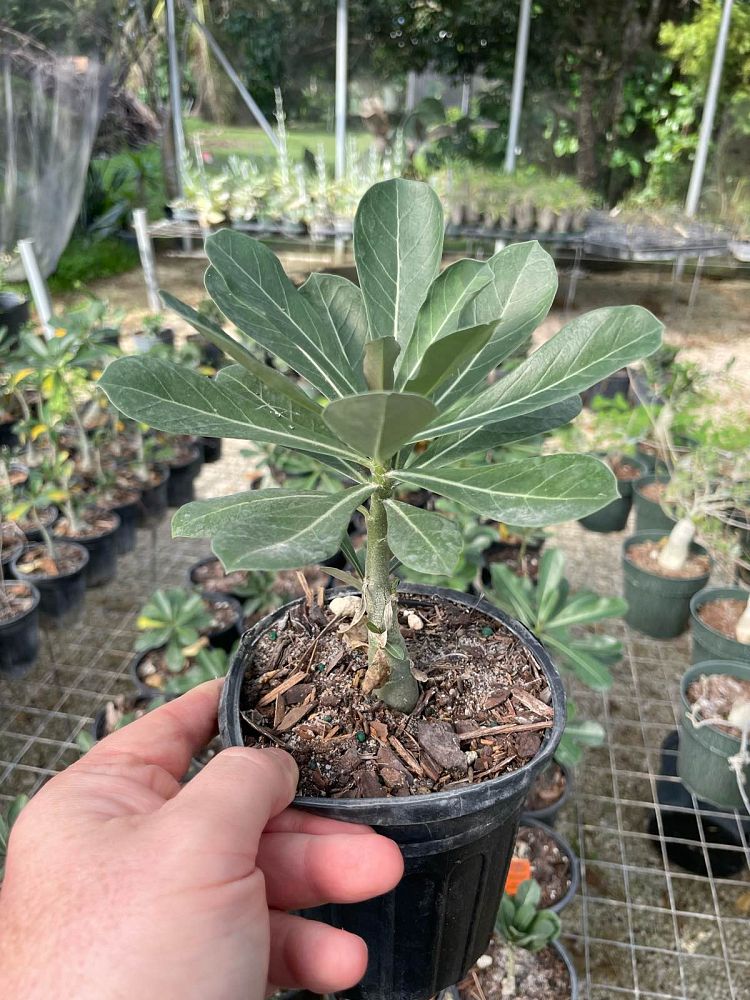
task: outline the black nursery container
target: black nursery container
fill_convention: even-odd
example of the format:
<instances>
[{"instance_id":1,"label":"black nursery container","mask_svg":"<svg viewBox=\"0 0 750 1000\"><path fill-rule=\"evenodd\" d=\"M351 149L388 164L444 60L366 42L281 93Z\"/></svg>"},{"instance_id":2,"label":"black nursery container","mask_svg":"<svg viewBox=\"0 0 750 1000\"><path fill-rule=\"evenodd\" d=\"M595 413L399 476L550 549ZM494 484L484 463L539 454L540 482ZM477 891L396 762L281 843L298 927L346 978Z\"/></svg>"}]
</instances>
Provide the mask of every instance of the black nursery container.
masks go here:
<instances>
[{"instance_id":1,"label":"black nursery container","mask_svg":"<svg viewBox=\"0 0 750 1000\"><path fill-rule=\"evenodd\" d=\"M34 585L27 581L11 582L5 585L6 592L9 587L27 587L33 599L32 607L13 618L0 623L0 678L17 679L26 675L36 662L39 648L39 613L40 593Z\"/></svg>"},{"instance_id":2,"label":"black nursery container","mask_svg":"<svg viewBox=\"0 0 750 1000\"><path fill-rule=\"evenodd\" d=\"M137 530L141 507L140 493L136 498L128 502L114 505L109 509L119 516L120 524L115 536L116 552L118 556L127 554L135 549L137 542Z\"/></svg>"},{"instance_id":3,"label":"black nursery container","mask_svg":"<svg viewBox=\"0 0 750 1000\"><path fill-rule=\"evenodd\" d=\"M220 460L222 453L222 439L215 437L208 437L204 436L199 439L199 443L203 451L203 462L206 464L212 464Z\"/></svg>"},{"instance_id":4,"label":"black nursery container","mask_svg":"<svg viewBox=\"0 0 750 1000\"><path fill-rule=\"evenodd\" d=\"M561 796L549 805L536 809L531 809L525 804L522 814L522 821L540 822L547 826L552 827L556 825L559 812L568 801L572 793L573 785L573 774L568 768L556 761L550 761L549 766L559 768L565 776L565 786Z\"/></svg>"},{"instance_id":5,"label":"black nursery container","mask_svg":"<svg viewBox=\"0 0 750 1000\"><path fill-rule=\"evenodd\" d=\"M168 507L168 483L170 475L169 468L159 468L160 480L156 484L142 490L139 507L138 528L149 528L155 526L164 516Z\"/></svg>"},{"instance_id":6,"label":"black nursery container","mask_svg":"<svg viewBox=\"0 0 750 1000\"><path fill-rule=\"evenodd\" d=\"M202 450L196 445L191 451L191 459L176 465L170 465L170 475L167 484L167 501L169 507L180 507L194 500L194 481L200 471L203 461Z\"/></svg>"},{"instance_id":7,"label":"black nursery container","mask_svg":"<svg viewBox=\"0 0 750 1000\"><path fill-rule=\"evenodd\" d=\"M66 542L55 545L56 549L60 549L63 545L82 553L82 562L78 567L66 573L53 577L44 577L36 575L27 575L18 570L18 563L22 561L25 551L15 558L12 564L13 575L18 579L31 584L37 589L40 595L39 610L39 625L50 628L66 627L76 622L80 616L84 604L86 585L86 571L89 555L84 547L73 542Z\"/></svg>"},{"instance_id":8,"label":"black nursery container","mask_svg":"<svg viewBox=\"0 0 750 1000\"><path fill-rule=\"evenodd\" d=\"M210 646L229 652L238 638L243 613L240 601L230 595L216 592L205 591L200 595L206 599L224 602L230 606L234 614L233 621L222 629L206 633Z\"/></svg>"},{"instance_id":9,"label":"black nursery container","mask_svg":"<svg viewBox=\"0 0 750 1000\"><path fill-rule=\"evenodd\" d=\"M634 479L617 479L619 497L599 510L581 519L579 523L588 530L599 533L609 533L623 530L626 526L633 502L633 493ZM619 460L620 464L630 468L638 470L641 475L646 475L646 466L641 459L627 456L622 456Z\"/></svg>"},{"instance_id":10,"label":"black nursery container","mask_svg":"<svg viewBox=\"0 0 750 1000\"><path fill-rule=\"evenodd\" d=\"M109 582L115 578L117 571L117 536L121 523L119 516L113 511L109 511L116 521L114 526L101 534L94 536L75 539L77 543L85 548L89 557L85 573L85 582L88 589L99 587ZM66 537L56 537L56 541L65 541Z\"/></svg>"},{"instance_id":11,"label":"black nursery container","mask_svg":"<svg viewBox=\"0 0 750 1000\"><path fill-rule=\"evenodd\" d=\"M51 505L40 512L42 515L40 519L43 526L50 533L60 513L56 506ZM30 543L39 543L43 541L43 532L38 528L29 527L25 532L26 539Z\"/></svg>"},{"instance_id":12,"label":"black nursery container","mask_svg":"<svg viewBox=\"0 0 750 1000\"><path fill-rule=\"evenodd\" d=\"M369 965L359 986L346 991L347 1000L426 1000L460 980L484 951L491 935L512 853L523 804L535 774L551 758L561 738L565 721L565 699L562 683L546 651L530 632L487 602L449 590L410 584L401 594L402 605L418 607L436 600L472 610L503 625L531 651L549 682L555 714L538 756L519 770L479 784L421 796L387 799L329 799L302 797L295 800L295 807L338 820L369 824L399 845L405 862L405 875L393 891L358 904L334 904L307 911L307 915L362 936L369 948ZM219 711L219 727L224 746L243 745L240 711L242 680L252 664L253 647L258 638L298 602L293 602L267 616L244 635L224 686Z\"/></svg>"}]
</instances>

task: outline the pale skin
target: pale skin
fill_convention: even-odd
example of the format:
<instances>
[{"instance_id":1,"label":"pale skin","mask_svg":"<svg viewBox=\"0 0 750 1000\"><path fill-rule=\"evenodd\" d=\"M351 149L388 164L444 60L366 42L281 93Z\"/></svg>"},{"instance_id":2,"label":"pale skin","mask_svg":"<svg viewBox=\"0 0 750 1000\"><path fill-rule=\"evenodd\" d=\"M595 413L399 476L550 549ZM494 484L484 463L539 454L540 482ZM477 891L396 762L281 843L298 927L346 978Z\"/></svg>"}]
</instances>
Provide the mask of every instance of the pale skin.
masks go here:
<instances>
[{"instance_id":1,"label":"pale skin","mask_svg":"<svg viewBox=\"0 0 750 1000\"><path fill-rule=\"evenodd\" d=\"M284 751L234 748L221 752L187 786L178 784L194 751L206 744L214 732L221 681L207 683L107 738L39 790L13 827L0 901L0 964L3 996L29 1000L128 1000L158 996L160 1000L260 1000L281 986L328 993L349 988L363 976L368 958L364 942L354 935L285 912L326 902L354 902L384 893L398 883L404 868L398 847L366 827L322 819L288 808L295 794L298 768Z\"/></svg>"}]
</instances>

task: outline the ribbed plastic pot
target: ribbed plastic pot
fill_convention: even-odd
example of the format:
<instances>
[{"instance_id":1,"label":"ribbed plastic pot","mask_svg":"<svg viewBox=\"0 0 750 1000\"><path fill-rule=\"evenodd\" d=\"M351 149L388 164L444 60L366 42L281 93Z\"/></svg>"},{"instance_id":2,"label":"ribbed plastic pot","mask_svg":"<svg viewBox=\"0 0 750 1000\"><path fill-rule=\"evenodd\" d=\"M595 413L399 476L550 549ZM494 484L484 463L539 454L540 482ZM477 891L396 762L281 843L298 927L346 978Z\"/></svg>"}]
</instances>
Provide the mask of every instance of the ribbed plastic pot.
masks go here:
<instances>
[{"instance_id":1,"label":"ribbed plastic pot","mask_svg":"<svg viewBox=\"0 0 750 1000\"><path fill-rule=\"evenodd\" d=\"M117 556L124 555L134 550L137 543L137 530L140 513L141 501L140 497L130 502L116 505L109 508L120 517L120 525L115 536Z\"/></svg>"},{"instance_id":2,"label":"ribbed plastic pot","mask_svg":"<svg viewBox=\"0 0 750 1000\"><path fill-rule=\"evenodd\" d=\"M214 437L200 437L199 442L203 450L203 460L205 464L212 464L220 460L222 453L222 439Z\"/></svg>"},{"instance_id":3,"label":"ribbed plastic pot","mask_svg":"<svg viewBox=\"0 0 750 1000\"><path fill-rule=\"evenodd\" d=\"M563 836L546 823L523 814L520 825L540 829L555 842L561 853L568 858L569 862L571 884L562 898L548 908L560 914L572 901L580 884L580 862L571 845Z\"/></svg>"},{"instance_id":4,"label":"ribbed plastic pot","mask_svg":"<svg viewBox=\"0 0 750 1000\"><path fill-rule=\"evenodd\" d=\"M234 619L231 624L220 630L207 634L210 646L229 652L238 638L241 620L243 615L241 602L230 595L214 592L204 591L201 596L212 600L226 602L231 606L234 613Z\"/></svg>"},{"instance_id":5,"label":"ribbed plastic pot","mask_svg":"<svg viewBox=\"0 0 750 1000\"><path fill-rule=\"evenodd\" d=\"M663 531L638 532L624 541L622 562L624 582L624 596L628 603L628 610L625 619L630 626L650 637L660 639L670 639L679 636L687 629L690 616L690 601L693 595L705 587L710 575L710 571L699 576L686 579L665 577L642 569L628 560L627 553L633 545L646 541L658 541L666 537ZM706 549L693 542L689 548L692 555L708 555Z\"/></svg>"},{"instance_id":6,"label":"ribbed plastic pot","mask_svg":"<svg viewBox=\"0 0 750 1000\"><path fill-rule=\"evenodd\" d=\"M630 479L617 479L619 498L592 514L580 519L579 523L588 530L600 533L606 533L624 530L633 502L633 489L634 481ZM624 456L619 459L620 464L632 469L636 469L642 474L646 474L647 469L643 461L634 457Z\"/></svg>"},{"instance_id":7,"label":"ribbed plastic pot","mask_svg":"<svg viewBox=\"0 0 750 1000\"><path fill-rule=\"evenodd\" d=\"M566 779L564 791L560 798L548 806L533 811L524 806L522 813L522 821L530 820L539 821L550 827L555 826L560 811L570 798L573 787L573 773L566 766L551 760L548 766L558 766L564 774Z\"/></svg>"},{"instance_id":8,"label":"ribbed plastic pot","mask_svg":"<svg viewBox=\"0 0 750 1000\"><path fill-rule=\"evenodd\" d=\"M750 664L750 644L740 642L721 633L707 625L699 616L700 609L709 603L723 599L740 600L747 603L748 591L739 587L704 588L696 594L690 600L690 625L692 641L691 663L696 663L713 660L728 660Z\"/></svg>"},{"instance_id":9,"label":"ribbed plastic pot","mask_svg":"<svg viewBox=\"0 0 750 1000\"><path fill-rule=\"evenodd\" d=\"M660 530L658 531L670 532L676 522L663 511L660 504L644 496L641 491L643 487L655 482L667 482L668 478L663 475L650 474L642 477L633 484L633 500L636 516L636 532Z\"/></svg>"},{"instance_id":10,"label":"ribbed plastic pot","mask_svg":"<svg viewBox=\"0 0 750 1000\"><path fill-rule=\"evenodd\" d=\"M79 619L84 604L86 587L86 568L89 557L88 551L77 543L65 541L64 545L73 547L83 555L83 560L80 566L70 572L53 577L45 577L37 575L27 575L18 570L18 563L22 561L26 549L13 560L12 571L15 578L33 584L40 594L39 611L39 622L41 626L51 628L67 627ZM56 548L61 547L59 542Z\"/></svg>"},{"instance_id":11,"label":"ribbed plastic pot","mask_svg":"<svg viewBox=\"0 0 750 1000\"><path fill-rule=\"evenodd\" d=\"M677 768L678 774L684 785L697 797L721 808L744 810L744 805L735 773L729 768L728 759L740 751L740 739L711 726L695 727L687 717L691 707L686 694L690 684L703 674L726 674L745 681L750 681L750 664L737 662L711 660L695 664L684 673L681 683L682 720L680 730ZM746 766L743 772L745 792L750 795L750 766Z\"/></svg>"},{"instance_id":12,"label":"ribbed plastic pot","mask_svg":"<svg viewBox=\"0 0 750 1000\"><path fill-rule=\"evenodd\" d=\"M156 484L142 490L139 512L138 527L143 528L149 528L161 521L168 508L168 501L167 492L170 473L168 468L160 468L159 472L163 478Z\"/></svg>"},{"instance_id":13,"label":"ribbed plastic pot","mask_svg":"<svg viewBox=\"0 0 750 1000\"><path fill-rule=\"evenodd\" d=\"M76 538L75 541L87 550L89 557L85 573L85 582L88 589L99 587L109 582L115 578L117 571L117 535L121 522L119 516L113 511L109 511L116 522L114 526L98 535L84 538ZM60 542L68 540L68 536L55 536L55 541Z\"/></svg>"},{"instance_id":14,"label":"ribbed plastic pot","mask_svg":"<svg viewBox=\"0 0 750 1000\"><path fill-rule=\"evenodd\" d=\"M179 507L194 500L194 481L199 473L203 463L202 450L196 445L191 451L191 459L178 465L170 465L170 475L167 485L167 498L169 507Z\"/></svg>"},{"instance_id":15,"label":"ribbed plastic pot","mask_svg":"<svg viewBox=\"0 0 750 1000\"><path fill-rule=\"evenodd\" d=\"M522 807L533 778L554 754L565 723L565 699L562 683L546 651L530 632L487 602L457 592L410 584L401 594L401 605L418 607L437 601L468 609L501 623L530 650L549 682L555 715L538 755L518 771L478 784L429 795L387 799L326 799L302 797L294 801L297 808L344 821L368 824L398 844L405 859L405 876L394 890L370 901L354 904L335 904L308 911L308 915L362 936L369 946L369 964L361 984L346 993L348 1000L426 1000L461 979L482 953L489 941L512 853ZM219 711L219 727L224 746L244 744L239 706L243 679L252 668L253 648L259 637L299 602L295 601L267 616L244 635L224 686Z\"/></svg>"},{"instance_id":16,"label":"ribbed plastic pot","mask_svg":"<svg viewBox=\"0 0 750 1000\"><path fill-rule=\"evenodd\" d=\"M0 623L0 678L18 679L26 675L34 665L37 659L39 647L39 612L40 594L36 587L27 581L23 581L23 585L28 588L33 599L32 607L13 618ZM6 591L11 584L5 583ZM20 581L14 586L21 586Z\"/></svg>"}]
</instances>

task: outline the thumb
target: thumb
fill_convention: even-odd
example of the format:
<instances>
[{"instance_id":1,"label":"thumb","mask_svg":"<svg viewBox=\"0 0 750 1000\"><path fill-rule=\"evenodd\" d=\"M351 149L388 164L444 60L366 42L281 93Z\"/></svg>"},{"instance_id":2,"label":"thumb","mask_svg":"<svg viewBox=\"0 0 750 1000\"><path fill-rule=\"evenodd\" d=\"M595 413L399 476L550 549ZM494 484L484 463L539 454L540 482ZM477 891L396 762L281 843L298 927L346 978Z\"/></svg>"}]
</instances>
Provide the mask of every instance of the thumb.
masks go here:
<instances>
[{"instance_id":1,"label":"thumb","mask_svg":"<svg viewBox=\"0 0 750 1000\"><path fill-rule=\"evenodd\" d=\"M187 838L194 849L241 854L250 872L254 865L259 839L268 821L283 811L294 798L298 779L297 765L291 756L283 750L233 747L221 752L170 800L159 810L159 825L165 824L165 836L174 836L184 843Z\"/></svg>"}]
</instances>

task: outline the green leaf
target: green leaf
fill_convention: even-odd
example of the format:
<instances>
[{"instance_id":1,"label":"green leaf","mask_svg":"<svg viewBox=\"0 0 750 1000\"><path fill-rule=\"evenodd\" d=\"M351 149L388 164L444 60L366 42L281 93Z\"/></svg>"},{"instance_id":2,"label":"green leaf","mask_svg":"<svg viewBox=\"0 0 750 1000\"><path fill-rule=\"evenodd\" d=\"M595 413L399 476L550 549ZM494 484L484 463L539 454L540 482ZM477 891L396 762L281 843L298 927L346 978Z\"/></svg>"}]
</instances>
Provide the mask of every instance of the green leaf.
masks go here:
<instances>
[{"instance_id":1,"label":"green leaf","mask_svg":"<svg viewBox=\"0 0 750 1000\"><path fill-rule=\"evenodd\" d=\"M569 738L584 746L597 747L602 745L605 740L605 730L601 724L592 720L580 720L582 721L567 722L565 728L565 735Z\"/></svg>"},{"instance_id":2,"label":"green leaf","mask_svg":"<svg viewBox=\"0 0 750 1000\"><path fill-rule=\"evenodd\" d=\"M574 768L583 759L584 753L583 747L576 743L572 738L568 737L563 733L554 755L555 761L563 766L570 768Z\"/></svg>"},{"instance_id":3,"label":"green leaf","mask_svg":"<svg viewBox=\"0 0 750 1000\"><path fill-rule=\"evenodd\" d=\"M492 590L489 599L515 617L519 618L524 625L533 630L536 624L536 612L534 606L534 598L533 585L530 580L520 578L513 573L508 566L501 563L493 563L490 567Z\"/></svg>"},{"instance_id":4,"label":"green leaf","mask_svg":"<svg viewBox=\"0 0 750 1000\"><path fill-rule=\"evenodd\" d=\"M579 395L518 418L478 427L462 435L451 435L435 440L418 459L414 466L422 468L438 463L442 465L451 464L469 455L494 449L546 433L571 421L581 412L582 403Z\"/></svg>"},{"instance_id":5,"label":"green leaf","mask_svg":"<svg viewBox=\"0 0 750 1000\"><path fill-rule=\"evenodd\" d=\"M11 831L21 812L30 801L29 797L26 793L21 793L12 800L7 812L7 827Z\"/></svg>"},{"instance_id":6,"label":"green leaf","mask_svg":"<svg viewBox=\"0 0 750 1000\"><path fill-rule=\"evenodd\" d=\"M322 419L285 397L276 394L238 364L223 368L214 379L168 362L141 356L119 358L108 366L98 383L116 408L127 416L166 432L182 434L186 433L251 440L258 443L276 444L304 451L360 461L356 454L331 437Z\"/></svg>"},{"instance_id":7,"label":"green leaf","mask_svg":"<svg viewBox=\"0 0 750 1000\"><path fill-rule=\"evenodd\" d=\"M173 534L191 537L213 535L213 549L228 572L236 570L273 570L290 569L329 558L338 550L353 510L367 499L373 491L373 485L344 490L336 494L296 493L292 490L273 490L251 491L237 495L190 503L177 512L172 522Z\"/></svg>"},{"instance_id":8,"label":"green leaf","mask_svg":"<svg viewBox=\"0 0 750 1000\"><path fill-rule=\"evenodd\" d=\"M339 275L314 273L299 287L299 294L307 299L323 318L330 328L330 333L342 356L346 358L352 371L356 376L360 387L364 390L365 384L362 372L363 357L368 328L364 302L361 291L354 283Z\"/></svg>"},{"instance_id":9,"label":"green leaf","mask_svg":"<svg viewBox=\"0 0 750 1000\"><path fill-rule=\"evenodd\" d=\"M394 382L394 364L400 352L400 347L393 337L385 337L374 340L369 340L365 345L363 367L365 379L369 389L375 391L392 390Z\"/></svg>"},{"instance_id":10,"label":"green leaf","mask_svg":"<svg viewBox=\"0 0 750 1000\"><path fill-rule=\"evenodd\" d=\"M447 336L467 327L459 324L460 313L476 294L494 278L493 270L484 262L470 259L461 259L446 267L433 282L417 315L413 331L405 344L398 366L397 388L402 388L415 377L428 349Z\"/></svg>"},{"instance_id":11,"label":"green leaf","mask_svg":"<svg viewBox=\"0 0 750 1000\"><path fill-rule=\"evenodd\" d=\"M403 565L422 573L437 575L450 575L456 566L462 550L462 535L456 524L448 518L390 499L383 501L387 511L387 540L392 553Z\"/></svg>"},{"instance_id":12,"label":"green leaf","mask_svg":"<svg viewBox=\"0 0 750 1000\"><path fill-rule=\"evenodd\" d=\"M433 403L419 395L389 391L375 391L332 401L324 411L323 418L326 424L340 440L347 443L358 453L380 461L387 460L413 435L432 421L437 412Z\"/></svg>"},{"instance_id":13,"label":"green leaf","mask_svg":"<svg viewBox=\"0 0 750 1000\"><path fill-rule=\"evenodd\" d=\"M320 412L320 406L309 398L294 382L269 366L256 359L245 347L210 320L166 291L160 291L160 296L165 306L175 312L188 322L207 340L243 367L271 390L289 398L301 407L316 413Z\"/></svg>"},{"instance_id":14,"label":"green leaf","mask_svg":"<svg viewBox=\"0 0 750 1000\"><path fill-rule=\"evenodd\" d=\"M548 619L558 602L558 596L564 577L564 554L558 549L547 549L543 554L540 561L536 593L537 609L537 623L540 629L543 629Z\"/></svg>"},{"instance_id":15,"label":"green leaf","mask_svg":"<svg viewBox=\"0 0 750 1000\"><path fill-rule=\"evenodd\" d=\"M466 406L459 405L430 429L430 436L435 437L523 415L553 404L580 392L626 365L654 351L660 345L663 326L649 311L638 306L620 306L598 309L574 319L509 374L481 392Z\"/></svg>"},{"instance_id":16,"label":"green leaf","mask_svg":"<svg viewBox=\"0 0 750 1000\"><path fill-rule=\"evenodd\" d=\"M344 570L339 569L335 567L325 566L325 571L337 580L360 591L362 582L362 581L352 574Z\"/></svg>"},{"instance_id":17,"label":"green leaf","mask_svg":"<svg viewBox=\"0 0 750 1000\"><path fill-rule=\"evenodd\" d=\"M484 516L518 526L542 526L579 518L579 511L593 512L618 496L616 479L610 469L593 457L562 454L541 457L473 469L437 468L423 472L414 469L394 470L393 476L413 486L423 487L463 504Z\"/></svg>"},{"instance_id":18,"label":"green leaf","mask_svg":"<svg viewBox=\"0 0 750 1000\"><path fill-rule=\"evenodd\" d=\"M620 617L627 613L628 607L627 601L619 597L605 597L585 591L576 594L566 605L548 624L550 628L565 628L575 625L596 622L609 617Z\"/></svg>"},{"instance_id":19,"label":"green leaf","mask_svg":"<svg viewBox=\"0 0 750 1000\"><path fill-rule=\"evenodd\" d=\"M478 293L463 309L459 322L460 327L471 327L490 322L495 324L494 335L472 364L441 388L437 400L442 409L468 394L485 380L486 376L522 345L549 311L557 288L557 274L552 257L535 241L511 245L500 251L486 262L493 274L493 280Z\"/></svg>"},{"instance_id":20,"label":"green leaf","mask_svg":"<svg viewBox=\"0 0 750 1000\"><path fill-rule=\"evenodd\" d=\"M392 337L403 347L410 340L418 312L438 271L441 259L444 227L442 206L435 192L427 184L403 179L392 179L373 185L364 195L359 204L354 223L354 254L369 324L369 340Z\"/></svg>"},{"instance_id":21,"label":"green leaf","mask_svg":"<svg viewBox=\"0 0 750 1000\"><path fill-rule=\"evenodd\" d=\"M440 339L427 348L415 377L405 384L404 391L419 393L428 397L448 377L461 368L468 359L474 357L488 341L492 332L492 324L487 324L473 328L459 330Z\"/></svg>"},{"instance_id":22,"label":"green leaf","mask_svg":"<svg viewBox=\"0 0 750 1000\"><path fill-rule=\"evenodd\" d=\"M287 276L278 258L262 243L236 231L222 229L205 240L206 252L211 263L205 278L206 288L223 313L245 334L285 362L329 399L358 391L362 379L342 357L338 340L332 333L330 323L312 304L308 295L302 295Z\"/></svg>"},{"instance_id":23,"label":"green leaf","mask_svg":"<svg viewBox=\"0 0 750 1000\"><path fill-rule=\"evenodd\" d=\"M545 636L545 645L559 654L561 665L570 669L580 681L595 691L607 691L611 687L613 680L611 672L600 660L584 651L575 647L573 643L563 640L547 632Z\"/></svg>"}]
</instances>

